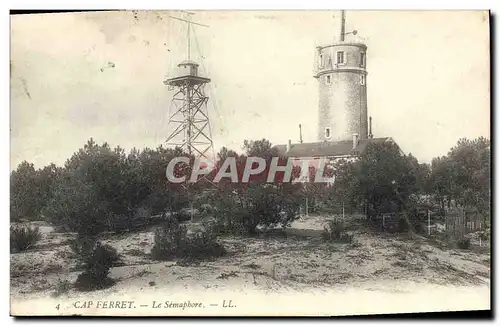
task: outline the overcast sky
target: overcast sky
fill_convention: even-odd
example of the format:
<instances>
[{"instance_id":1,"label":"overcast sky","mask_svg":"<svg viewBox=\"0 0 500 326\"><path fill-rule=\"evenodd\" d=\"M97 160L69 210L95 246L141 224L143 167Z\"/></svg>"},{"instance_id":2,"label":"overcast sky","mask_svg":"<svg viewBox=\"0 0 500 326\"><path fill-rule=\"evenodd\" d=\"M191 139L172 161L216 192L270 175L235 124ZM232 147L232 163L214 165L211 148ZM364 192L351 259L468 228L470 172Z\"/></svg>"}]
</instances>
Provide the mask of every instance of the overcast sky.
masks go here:
<instances>
[{"instance_id":1,"label":"overcast sky","mask_svg":"<svg viewBox=\"0 0 500 326\"><path fill-rule=\"evenodd\" d=\"M182 17L182 12L113 12L11 16L11 168L25 159L40 167L51 162L61 164L92 136L98 143L106 142L126 148L157 147L168 135L168 112L172 94L162 82L186 56L186 27L182 22L170 19L169 15ZM487 12L347 11L347 31L358 29L358 35L347 39L366 42L367 47L368 112L373 118L374 137L391 136L405 152L411 153L424 163L445 153L462 137L490 136L489 78L489 35ZM338 39L340 11L219 12L197 12L192 19L209 27L195 27L196 38L192 37L192 58L201 64L202 74L213 79L207 93L215 148L225 146L239 150L244 139L268 139L275 144L299 141L298 124L302 124L304 142L316 141L318 86L313 74L315 47Z\"/></svg>"}]
</instances>

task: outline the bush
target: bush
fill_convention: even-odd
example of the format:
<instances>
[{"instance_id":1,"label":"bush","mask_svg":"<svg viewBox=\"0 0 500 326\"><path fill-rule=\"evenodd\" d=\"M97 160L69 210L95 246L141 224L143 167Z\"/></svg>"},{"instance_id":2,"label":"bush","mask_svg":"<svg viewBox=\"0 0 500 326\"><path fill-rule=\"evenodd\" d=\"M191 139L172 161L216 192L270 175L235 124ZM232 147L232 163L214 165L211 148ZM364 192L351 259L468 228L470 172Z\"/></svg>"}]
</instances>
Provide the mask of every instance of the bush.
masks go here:
<instances>
[{"instance_id":1,"label":"bush","mask_svg":"<svg viewBox=\"0 0 500 326\"><path fill-rule=\"evenodd\" d=\"M11 226L10 231L10 247L12 252L18 252L26 250L32 247L40 240L42 235L38 227L31 228L27 226Z\"/></svg>"},{"instance_id":2,"label":"bush","mask_svg":"<svg viewBox=\"0 0 500 326\"><path fill-rule=\"evenodd\" d=\"M353 235L346 233L345 228L344 222L338 219L334 219L329 221L328 225L324 227L324 231L322 233L322 237L324 241L329 242L338 242L351 243L353 239Z\"/></svg>"},{"instance_id":3,"label":"bush","mask_svg":"<svg viewBox=\"0 0 500 326\"><path fill-rule=\"evenodd\" d=\"M192 236L188 237L186 245L182 249L181 256L185 258L192 259L199 259L216 257L220 257L226 255L226 250L221 244L217 242L216 234L212 225L204 225L204 229L193 234Z\"/></svg>"},{"instance_id":4,"label":"bush","mask_svg":"<svg viewBox=\"0 0 500 326\"><path fill-rule=\"evenodd\" d=\"M104 288L113 284L114 282L108 276L110 268L117 265L121 259L117 252L113 247L103 244L94 237L92 236L79 235L75 240L70 243L70 246L75 253L80 264L84 271L83 273L79 275L75 283L75 287L80 290L91 290Z\"/></svg>"},{"instance_id":5,"label":"bush","mask_svg":"<svg viewBox=\"0 0 500 326\"><path fill-rule=\"evenodd\" d=\"M101 200L97 187L90 182L82 181L73 174L69 177L62 179L55 189L51 202L47 205L43 211L44 215L49 216L50 223L60 228L83 234L97 234L106 230L112 214L110 211L109 204Z\"/></svg>"},{"instance_id":6,"label":"bush","mask_svg":"<svg viewBox=\"0 0 500 326\"><path fill-rule=\"evenodd\" d=\"M214 211L211 205L205 203L205 204L200 205L199 210L198 208L199 213L202 217L206 217L211 216L214 212Z\"/></svg>"},{"instance_id":7,"label":"bush","mask_svg":"<svg viewBox=\"0 0 500 326\"><path fill-rule=\"evenodd\" d=\"M11 172L10 177L10 212L12 221L18 221L22 219L33 220L39 220L41 216L41 211L48 202L50 200L54 184L61 170L53 164L49 164L42 169L35 170L34 164L24 161L18 165L17 169Z\"/></svg>"},{"instance_id":8,"label":"bush","mask_svg":"<svg viewBox=\"0 0 500 326\"><path fill-rule=\"evenodd\" d=\"M253 235L257 233L257 226L261 225L267 228L279 225L285 228L289 222L293 221L298 215L300 207L300 200L297 199L300 185L290 184L277 185L275 184L248 184L245 188L233 189L226 189L218 190L213 196L210 203L213 211L217 229L222 233L242 235Z\"/></svg>"},{"instance_id":9,"label":"bush","mask_svg":"<svg viewBox=\"0 0 500 326\"><path fill-rule=\"evenodd\" d=\"M191 211L183 209L179 211L174 214L175 218L180 222L190 221L192 217L192 215ZM194 216L194 213L193 214Z\"/></svg>"},{"instance_id":10,"label":"bush","mask_svg":"<svg viewBox=\"0 0 500 326\"><path fill-rule=\"evenodd\" d=\"M469 249L471 244L471 243L470 239L466 238L464 238L457 241L457 245L459 249Z\"/></svg>"},{"instance_id":11,"label":"bush","mask_svg":"<svg viewBox=\"0 0 500 326\"><path fill-rule=\"evenodd\" d=\"M479 237L482 241L486 241L490 239L490 230L486 230L488 231L483 231L479 233Z\"/></svg>"},{"instance_id":12,"label":"bush","mask_svg":"<svg viewBox=\"0 0 500 326\"><path fill-rule=\"evenodd\" d=\"M154 230L154 245L151 252L152 259L157 260L166 260L174 258L178 256L182 247L184 246L187 241L187 230L185 226L179 224L179 221L175 218L169 217L166 223Z\"/></svg>"},{"instance_id":13,"label":"bush","mask_svg":"<svg viewBox=\"0 0 500 326\"><path fill-rule=\"evenodd\" d=\"M215 224L213 226L216 233L221 235L225 234L242 235L247 235L255 233L255 229L259 222L258 216L252 215L250 211L246 209L235 195L231 193L232 194L217 194L213 200Z\"/></svg>"},{"instance_id":14,"label":"bush","mask_svg":"<svg viewBox=\"0 0 500 326\"><path fill-rule=\"evenodd\" d=\"M53 292L51 296L54 297L58 297L69 292L71 288L71 284L69 281L65 280L59 280L56 285L55 291Z\"/></svg>"},{"instance_id":15,"label":"bush","mask_svg":"<svg viewBox=\"0 0 500 326\"><path fill-rule=\"evenodd\" d=\"M212 226L205 226L204 229L194 233L188 237L186 227L182 225L175 219L169 219L168 223L155 230L154 237L154 245L151 253L154 260L166 260L176 258L182 258L190 260L198 260L215 257L219 257L225 255L226 251L222 245L217 242L216 235Z\"/></svg>"}]
</instances>

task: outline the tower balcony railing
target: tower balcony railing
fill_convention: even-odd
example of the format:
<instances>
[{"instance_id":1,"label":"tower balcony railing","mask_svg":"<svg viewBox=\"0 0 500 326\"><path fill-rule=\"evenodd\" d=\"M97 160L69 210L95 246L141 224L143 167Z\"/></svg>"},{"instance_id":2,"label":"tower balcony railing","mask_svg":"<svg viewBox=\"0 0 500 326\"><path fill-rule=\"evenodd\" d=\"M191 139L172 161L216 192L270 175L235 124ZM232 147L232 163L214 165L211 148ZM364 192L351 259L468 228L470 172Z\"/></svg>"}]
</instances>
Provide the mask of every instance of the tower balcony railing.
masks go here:
<instances>
[{"instance_id":1,"label":"tower balcony railing","mask_svg":"<svg viewBox=\"0 0 500 326\"><path fill-rule=\"evenodd\" d=\"M354 72L361 73L365 75L367 75L366 67L362 67L358 65L354 65L344 64L343 65L333 64L322 65L322 66L318 64L314 70L313 71L314 77L317 78L322 75L335 72Z\"/></svg>"}]
</instances>

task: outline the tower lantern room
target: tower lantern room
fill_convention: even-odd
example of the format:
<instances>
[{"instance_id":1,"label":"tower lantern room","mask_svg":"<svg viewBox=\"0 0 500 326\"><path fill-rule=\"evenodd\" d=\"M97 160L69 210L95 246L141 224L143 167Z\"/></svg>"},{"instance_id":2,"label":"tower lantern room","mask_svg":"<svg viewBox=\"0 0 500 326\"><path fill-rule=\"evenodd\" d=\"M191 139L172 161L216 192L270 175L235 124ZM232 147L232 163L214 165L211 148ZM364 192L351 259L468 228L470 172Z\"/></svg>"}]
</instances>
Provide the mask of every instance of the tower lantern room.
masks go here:
<instances>
[{"instance_id":1,"label":"tower lantern room","mask_svg":"<svg viewBox=\"0 0 500 326\"><path fill-rule=\"evenodd\" d=\"M198 76L198 69L199 65L195 62L191 60L186 60L178 64L178 76Z\"/></svg>"}]
</instances>

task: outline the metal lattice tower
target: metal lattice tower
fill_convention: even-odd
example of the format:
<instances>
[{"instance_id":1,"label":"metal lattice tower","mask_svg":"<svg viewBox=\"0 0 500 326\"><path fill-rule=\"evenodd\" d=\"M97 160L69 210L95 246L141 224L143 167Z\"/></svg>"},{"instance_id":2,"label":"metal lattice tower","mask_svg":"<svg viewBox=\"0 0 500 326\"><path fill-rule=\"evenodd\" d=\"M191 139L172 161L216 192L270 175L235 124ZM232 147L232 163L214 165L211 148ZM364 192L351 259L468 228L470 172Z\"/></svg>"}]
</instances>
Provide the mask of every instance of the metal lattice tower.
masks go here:
<instances>
[{"instance_id":1,"label":"metal lattice tower","mask_svg":"<svg viewBox=\"0 0 500 326\"><path fill-rule=\"evenodd\" d=\"M193 24L208 27L203 25L175 17L170 17L172 18L186 22L188 27L188 50L187 52L188 60L181 62L178 66L177 76L165 80L164 84L175 91L172 98L168 126L172 131L168 136L166 141L167 145L177 146L196 157L202 157L212 160L214 159L214 153L210 122L207 109L208 97L205 95L204 86L210 82L209 78L199 76L198 71L199 65L190 59L190 25Z\"/></svg>"}]
</instances>

